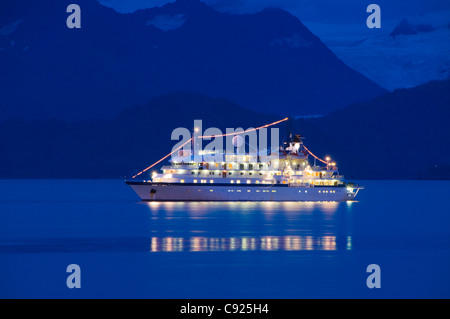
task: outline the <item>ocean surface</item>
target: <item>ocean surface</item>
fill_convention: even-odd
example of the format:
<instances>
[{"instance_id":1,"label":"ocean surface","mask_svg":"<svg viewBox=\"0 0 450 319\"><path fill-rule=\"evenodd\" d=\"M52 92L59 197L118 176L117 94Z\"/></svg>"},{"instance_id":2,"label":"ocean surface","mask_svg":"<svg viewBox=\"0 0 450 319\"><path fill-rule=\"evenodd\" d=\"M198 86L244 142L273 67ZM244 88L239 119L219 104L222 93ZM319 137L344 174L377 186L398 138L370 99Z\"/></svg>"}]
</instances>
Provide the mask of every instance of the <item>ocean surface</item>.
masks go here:
<instances>
[{"instance_id":1,"label":"ocean surface","mask_svg":"<svg viewBox=\"0 0 450 319\"><path fill-rule=\"evenodd\" d=\"M0 298L301 298L450 298L450 181L357 181L365 186L354 202L284 202L188 202L144 203L120 180L0 180ZM66 282L68 277L67 266L73 264L80 266L80 288L68 288ZM380 288L369 288L367 266L378 264Z\"/></svg>"}]
</instances>

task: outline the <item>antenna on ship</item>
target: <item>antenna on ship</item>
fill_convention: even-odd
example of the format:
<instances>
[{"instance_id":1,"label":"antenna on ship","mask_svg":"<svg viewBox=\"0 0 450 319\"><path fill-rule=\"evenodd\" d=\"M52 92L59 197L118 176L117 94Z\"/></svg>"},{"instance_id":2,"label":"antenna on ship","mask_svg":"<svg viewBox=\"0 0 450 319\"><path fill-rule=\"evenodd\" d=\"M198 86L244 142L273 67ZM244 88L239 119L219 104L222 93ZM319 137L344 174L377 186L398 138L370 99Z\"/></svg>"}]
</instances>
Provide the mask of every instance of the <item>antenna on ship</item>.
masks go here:
<instances>
[{"instance_id":1,"label":"antenna on ship","mask_svg":"<svg viewBox=\"0 0 450 319\"><path fill-rule=\"evenodd\" d=\"M287 147L289 147L289 145L292 140L293 132L292 134L293 126L293 120L291 116L290 115L287 119L285 128L286 128L285 134L286 134L284 138L283 139L283 150L286 150Z\"/></svg>"}]
</instances>

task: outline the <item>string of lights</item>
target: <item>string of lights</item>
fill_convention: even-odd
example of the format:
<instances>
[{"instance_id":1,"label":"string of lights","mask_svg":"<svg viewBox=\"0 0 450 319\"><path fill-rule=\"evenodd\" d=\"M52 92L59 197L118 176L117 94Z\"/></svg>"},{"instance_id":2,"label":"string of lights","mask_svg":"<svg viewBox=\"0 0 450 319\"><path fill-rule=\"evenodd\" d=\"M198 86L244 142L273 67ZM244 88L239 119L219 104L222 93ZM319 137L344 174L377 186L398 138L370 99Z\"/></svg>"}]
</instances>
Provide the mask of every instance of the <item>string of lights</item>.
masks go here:
<instances>
[{"instance_id":1,"label":"string of lights","mask_svg":"<svg viewBox=\"0 0 450 319\"><path fill-rule=\"evenodd\" d=\"M232 136L243 134L254 131L269 127L280 123L288 120L290 118L284 118L284 119L268 124L255 128L249 129L245 131L239 132L229 133L217 135L201 136L198 137L203 139L206 138L211 138L229 136L234 135Z\"/></svg>"},{"instance_id":2,"label":"string of lights","mask_svg":"<svg viewBox=\"0 0 450 319\"><path fill-rule=\"evenodd\" d=\"M303 146L308 153L318 160L326 164L328 164L328 162L324 160L321 159L315 155L304 145Z\"/></svg>"},{"instance_id":3,"label":"string of lights","mask_svg":"<svg viewBox=\"0 0 450 319\"><path fill-rule=\"evenodd\" d=\"M185 145L192 141L192 138L190 138L190 139L180 146L159 160L143 170L138 173L132 177L133 179L138 176L150 169L159 163L167 158L180 149Z\"/></svg>"}]
</instances>

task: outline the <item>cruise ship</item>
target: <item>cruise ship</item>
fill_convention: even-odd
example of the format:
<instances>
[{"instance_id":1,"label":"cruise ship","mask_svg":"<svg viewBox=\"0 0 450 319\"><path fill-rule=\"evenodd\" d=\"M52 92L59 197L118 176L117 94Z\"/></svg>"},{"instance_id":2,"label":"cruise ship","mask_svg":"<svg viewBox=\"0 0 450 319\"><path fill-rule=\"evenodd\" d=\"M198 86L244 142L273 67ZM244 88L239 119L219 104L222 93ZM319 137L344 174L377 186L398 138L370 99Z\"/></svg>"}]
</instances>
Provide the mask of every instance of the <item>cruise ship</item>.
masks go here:
<instances>
[{"instance_id":1,"label":"cruise ship","mask_svg":"<svg viewBox=\"0 0 450 319\"><path fill-rule=\"evenodd\" d=\"M288 140L276 150L269 150L271 157L261 156L262 152L240 154L223 152L222 161L218 162L205 161L206 153L201 153L200 159L193 156L188 157L180 151L175 155L171 153L171 158L168 164L161 167L159 172L153 172L152 177L146 180L139 180L133 179L125 181L137 194L143 201L352 201L363 187L346 181L339 173L337 165L328 156L324 161L309 151L304 144L300 135L291 136ZM309 154L314 158L310 164ZM318 160L322 165L317 165Z\"/></svg>"}]
</instances>

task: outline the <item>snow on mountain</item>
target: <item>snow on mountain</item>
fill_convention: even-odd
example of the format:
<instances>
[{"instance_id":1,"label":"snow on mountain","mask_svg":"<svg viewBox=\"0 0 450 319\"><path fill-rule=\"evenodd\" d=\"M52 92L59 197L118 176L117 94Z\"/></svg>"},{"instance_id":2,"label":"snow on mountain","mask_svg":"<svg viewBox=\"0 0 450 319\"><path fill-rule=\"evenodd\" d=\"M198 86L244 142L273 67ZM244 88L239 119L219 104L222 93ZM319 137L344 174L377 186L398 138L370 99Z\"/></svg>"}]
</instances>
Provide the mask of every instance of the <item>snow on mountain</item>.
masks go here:
<instances>
[{"instance_id":1,"label":"snow on mountain","mask_svg":"<svg viewBox=\"0 0 450 319\"><path fill-rule=\"evenodd\" d=\"M417 32L413 34L399 34L394 37L389 35L400 24L400 20L382 20L381 30L369 29L362 23L358 25L328 25L305 21L305 25L316 34L320 36L322 41L341 59L348 65L357 71L363 74L381 86L390 90L398 88L410 88L434 80L443 80L450 77L450 11L443 11L416 16L405 17L409 24L416 27L420 31L420 26L432 26L424 32Z\"/></svg>"},{"instance_id":2,"label":"snow on mountain","mask_svg":"<svg viewBox=\"0 0 450 319\"><path fill-rule=\"evenodd\" d=\"M180 27L186 22L186 18L184 14L178 14L174 15L159 15L153 18L147 22L147 25L152 25L156 27L161 30L166 31L178 29Z\"/></svg>"}]
</instances>

